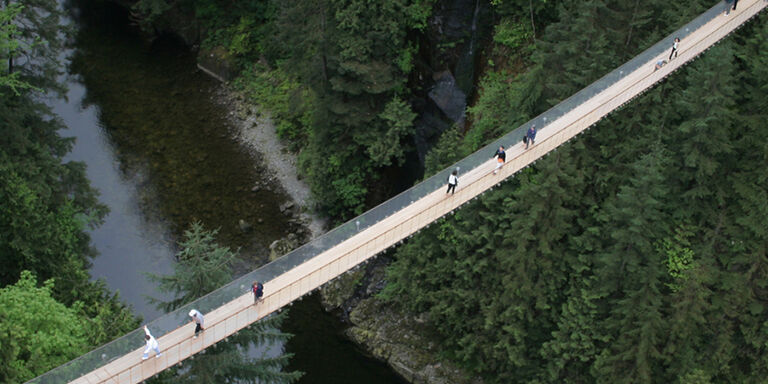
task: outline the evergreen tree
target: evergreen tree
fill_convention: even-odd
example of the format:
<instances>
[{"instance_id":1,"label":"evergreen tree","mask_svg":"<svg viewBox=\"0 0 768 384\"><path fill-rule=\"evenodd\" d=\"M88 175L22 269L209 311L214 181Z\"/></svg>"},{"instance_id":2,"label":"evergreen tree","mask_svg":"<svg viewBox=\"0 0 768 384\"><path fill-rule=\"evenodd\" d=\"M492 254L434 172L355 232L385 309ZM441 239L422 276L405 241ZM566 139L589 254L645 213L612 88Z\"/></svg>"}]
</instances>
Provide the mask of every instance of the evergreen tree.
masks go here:
<instances>
[{"instance_id":1,"label":"evergreen tree","mask_svg":"<svg viewBox=\"0 0 768 384\"><path fill-rule=\"evenodd\" d=\"M194 222L184 233L184 239L179 243L181 250L176 255L177 261L174 265L174 273L170 275L159 275L149 274L150 278L158 283L160 290L173 293L174 299L167 302L151 299L163 311L169 312L206 294L213 291L232 279L231 264L237 256L237 251L233 252L227 247L219 246L215 240L218 230L206 231L201 222Z\"/></svg>"},{"instance_id":2,"label":"evergreen tree","mask_svg":"<svg viewBox=\"0 0 768 384\"><path fill-rule=\"evenodd\" d=\"M659 350L665 331L662 316L662 263L652 241L668 232L668 218L663 211L663 201L666 190L662 171L668 162L661 147L657 147L649 154L639 159L632 167L633 173L629 185L623 186L613 201L606 202L606 229L610 229L610 244L600 256L596 274L600 286L594 287L605 298L604 303L610 314L603 322L602 328L612 337L595 361L594 374L598 382L613 383L650 383L657 374L657 360L662 356Z\"/></svg>"},{"instance_id":3,"label":"evergreen tree","mask_svg":"<svg viewBox=\"0 0 768 384\"><path fill-rule=\"evenodd\" d=\"M425 0L402 0L379 3L352 1L319 0L306 2L282 2L278 18L278 30L286 31L279 35L290 64L287 69L312 86L316 98L312 103L317 109L314 113L307 148L301 155L301 165L306 171L316 199L321 208L333 216L342 218L362 212L370 197L368 185L376 181L376 171L384 167L401 165L404 158L405 148L402 141L410 132L414 115L409 105L404 101L406 78L412 67L413 46L407 40L407 32L423 27L431 9L430 2ZM309 21L302 25L303 33L297 33L288 26L294 26L297 16Z\"/></svg>"},{"instance_id":4,"label":"evergreen tree","mask_svg":"<svg viewBox=\"0 0 768 384\"><path fill-rule=\"evenodd\" d=\"M90 345L99 345L134 328L137 323L129 309L120 303L117 295L110 295L103 282L92 282L88 273L89 259L93 254L86 229L99 224L107 209L97 201L97 192L89 186L83 163L62 161L72 145L72 139L62 139L56 132L62 128L61 123L39 99L63 90L56 77L60 70L58 58L68 31L58 25L61 12L56 2L48 0L0 1L0 57L4 63L0 70L0 115L3 133L0 137L0 254L0 284L12 284L24 270L30 270L41 280L56 279L57 283L52 293L55 299L68 306L81 301L80 315L87 318L94 332L87 333Z\"/></svg>"},{"instance_id":5,"label":"evergreen tree","mask_svg":"<svg viewBox=\"0 0 768 384\"><path fill-rule=\"evenodd\" d=\"M292 335L278 331L288 312L269 317L241 330L227 340L219 342L193 357L184 369L163 373L153 380L160 383L200 383L223 382L274 383L278 384L295 382L302 376L302 372L281 372L288 363L291 355L282 353L272 356L274 349L282 349L281 344L289 339ZM224 285L232 280L231 263L237 256L237 252L232 252L226 247L219 246L214 240L218 230L206 231L201 223L195 221L184 235L184 239L180 244L182 249L177 255L178 262L174 265L174 274L166 276L149 275L160 283L161 289L172 292L175 297L170 301L152 300L163 310L172 311ZM253 344L267 349L260 357L253 358L248 355Z\"/></svg>"}]
</instances>

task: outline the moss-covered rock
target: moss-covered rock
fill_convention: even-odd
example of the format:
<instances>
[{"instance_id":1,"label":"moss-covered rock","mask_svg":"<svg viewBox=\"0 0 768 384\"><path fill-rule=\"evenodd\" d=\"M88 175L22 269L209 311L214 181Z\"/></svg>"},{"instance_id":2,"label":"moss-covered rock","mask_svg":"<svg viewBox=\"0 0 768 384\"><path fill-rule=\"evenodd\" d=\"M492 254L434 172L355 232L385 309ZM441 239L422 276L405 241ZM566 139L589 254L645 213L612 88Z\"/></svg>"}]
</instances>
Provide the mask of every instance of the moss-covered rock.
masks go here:
<instances>
[{"instance_id":1,"label":"moss-covered rock","mask_svg":"<svg viewBox=\"0 0 768 384\"><path fill-rule=\"evenodd\" d=\"M478 384L483 381L475 377L470 377L454 365L437 359L439 354L434 341L437 336L429 324L414 317L398 312L375 297L371 297L360 301L350 313L349 318L353 325L345 332L352 340L366 348L374 356L385 361L402 376L410 382L416 384Z\"/></svg>"},{"instance_id":2,"label":"moss-covered rock","mask_svg":"<svg viewBox=\"0 0 768 384\"><path fill-rule=\"evenodd\" d=\"M352 326L345 331L346 335L369 352L373 356L386 362L399 374L411 383L418 384L479 384L483 382L475 377L471 378L453 364L440 360L435 340L439 337L432 326L425 320L427 316L416 316L400 312L375 296L386 285L386 267L389 259L385 256L376 259L361 267L341 276L321 289L321 296L324 307L328 310L342 309Z\"/></svg>"},{"instance_id":3,"label":"moss-covered rock","mask_svg":"<svg viewBox=\"0 0 768 384\"><path fill-rule=\"evenodd\" d=\"M327 312L337 308L344 308L345 304L352 299L364 279L366 272L365 267L352 270L327 284L320 290L323 306Z\"/></svg>"}]
</instances>

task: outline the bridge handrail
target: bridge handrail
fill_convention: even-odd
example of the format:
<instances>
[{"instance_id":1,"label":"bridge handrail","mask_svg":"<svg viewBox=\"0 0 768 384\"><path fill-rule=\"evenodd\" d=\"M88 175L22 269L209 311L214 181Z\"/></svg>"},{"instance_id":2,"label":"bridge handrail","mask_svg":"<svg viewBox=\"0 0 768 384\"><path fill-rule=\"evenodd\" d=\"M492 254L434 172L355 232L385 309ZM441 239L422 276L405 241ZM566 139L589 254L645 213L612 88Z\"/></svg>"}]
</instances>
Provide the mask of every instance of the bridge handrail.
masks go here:
<instances>
[{"instance_id":1,"label":"bridge handrail","mask_svg":"<svg viewBox=\"0 0 768 384\"><path fill-rule=\"evenodd\" d=\"M588 100L670 48L675 37L683 39L722 13L721 2L694 19L627 62L563 101L465 158L357 217L350 220L276 260L238 278L213 292L196 300L149 323L149 327L157 338L188 322L187 314L192 307L206 313L243 295L255 280L265 282L273 279L329 249L427 195L445 186L447 178L451 171L458 167L465 173L485 163L499 145L507 146L518 143L530 124L536 123L537 127L542 128ZM144 341L144 334L141 329L137 329L42 375L27 383L61 383L73 380L141 347Z\"/></svg>"}]
</instances>

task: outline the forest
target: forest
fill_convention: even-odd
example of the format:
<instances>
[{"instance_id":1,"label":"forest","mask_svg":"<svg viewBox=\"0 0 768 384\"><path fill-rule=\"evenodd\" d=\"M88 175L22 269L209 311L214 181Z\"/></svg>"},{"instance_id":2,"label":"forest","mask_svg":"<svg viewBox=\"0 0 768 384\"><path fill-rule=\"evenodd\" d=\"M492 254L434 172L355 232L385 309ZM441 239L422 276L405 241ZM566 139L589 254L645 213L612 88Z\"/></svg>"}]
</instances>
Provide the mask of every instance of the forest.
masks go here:
<instances>
[{"instance_id":1,"label":"forest","mask_svg":"<svg viewBox=\"0 0 768 384\"><path fill-rule=\"evenodd\" d=\"M439 336L440 354L488 383L762 383L768 375L768 173L768 23L763 13L675 74L520 174L413 237L394 252L379 299L410 314L424 315ZM578 91L714 5L716 1L545 0L491 0L483 12L475 79L467 95L466 120L445 130L430 146L422 165L413 162L425 78L440 70L455 70L458 49L469 37L450 42L436 38L435 18L445 2L434 0L259 0L143 0L127 2L143 29L163 30L171 13L193 18L201 30L200 49L219 52L237 68L233 85L271 112L280 136L298 156L301 173L312 188L316 208L338 222L353 217L404 188L395 182L423 167L417 178L434 174ZM0 17L0 56L7 65L0 74L0 115L5 126L0 142L0 327L3 361L19 362L0 367L0 382L28 379L138 326L138 321L101 283L89 281L87 267L91 253L85 229L98 224L104 213L79 164L61 160L72 144L56 135L57 121L39 100L41 94L57 92L55 52L61 45L51 18L29 13L19 2L5 2ZM72 324L89 324L99 332L67 332L71 341L51 337ZM30 343L28 329L50 329L50 341ZM35 52L36 63L13 61L20 51ZM29 318L23 308L35 305L48 317ZM21 37L37 33L46 37L47 44L33 44Z\"/></svg>"},{"instance_id":2,"label":"forest","mask_svg":"<svg viewBox=\"0 0 768 384\"><path fill-rule=\"evenodd\" d=\"M92 281L87 269L93 252L86 229L99 225L106 211L86 178L84 164L62 160L74 143L59 136L60 121L42 101L45 96L58 97L65 91L56 80L61 70L56 59L64 43L64 34L60 33L58 23L61 13L52 2L40 2L41 8L7 0L0 8L0 60L4 65L0 73L0 214L0 341L3 362L0 366L0 383L24 382L136 328L139 320L101 281Z\"/></svg>"}]
</instances>

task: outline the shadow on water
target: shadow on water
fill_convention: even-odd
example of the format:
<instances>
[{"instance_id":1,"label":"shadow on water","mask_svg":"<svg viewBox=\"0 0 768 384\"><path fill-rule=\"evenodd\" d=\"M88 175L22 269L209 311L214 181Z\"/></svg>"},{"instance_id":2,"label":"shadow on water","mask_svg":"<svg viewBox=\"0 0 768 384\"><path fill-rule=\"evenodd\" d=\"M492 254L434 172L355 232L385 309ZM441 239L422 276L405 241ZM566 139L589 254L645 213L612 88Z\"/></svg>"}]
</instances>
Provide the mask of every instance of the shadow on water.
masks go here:
<instances>
[{"instance_id":1,"label":"shadow on water","mask_svg":"<svg viewBox=\"0 0 768 384\"><path fill-rule=\"evenodd\" d=\"M93 242L100 254L94 262L92 272L95 278L105 278L111 288L123 292L123 298L149 319L156 317L157 312L148 308L142 296L151 288L142 272L170 273L176 240L192 221L199 220L208 228L220 228L219 243L240 249L250 266L263 263L268 244L294 230L286 217L279 212L278 205L288 199L284 194L263 189L255 193L250 190L263 174L257 154L250 153L235 140L227 116L227 110L212 100L217 83L196 70L194 55L170 36L161 37L149 45L129 26L125 10L104 1L74 1L74 21L78 28L71 57L68 101L56 101L53 106L68 126L63 135L76 137L77 141L70 158L87 163L89 177L102 194L101 200L112 210L102 227L93 232ZM296 335L284 348L295 355L289 369L305 371L301 384L404 383L382 363L366 356L342 335L344 326L336 317L321 310L317 296L313 295L293 305L284 330ZM251 232L243 232L238 224L240 218L254 226Z\"/></svg>"},{"instance_id":2,"label":"shadow on water","mask_svg":"<svg viewBox=\"0 0 768 384\"><path fill-rule=\"evenodd\" d=\"M286 351L296 353L287 369L308 372L299 383L303 384L406 384L407 382L396 375L383 363L368 356L356 345L343 335L345 327L336 317L323 311L320 302L319 295L315 293L306 297L290 307L289 317L285 323L285 331L294 333L294 337L286 345Z\"/></svg>"}]
</instances>

